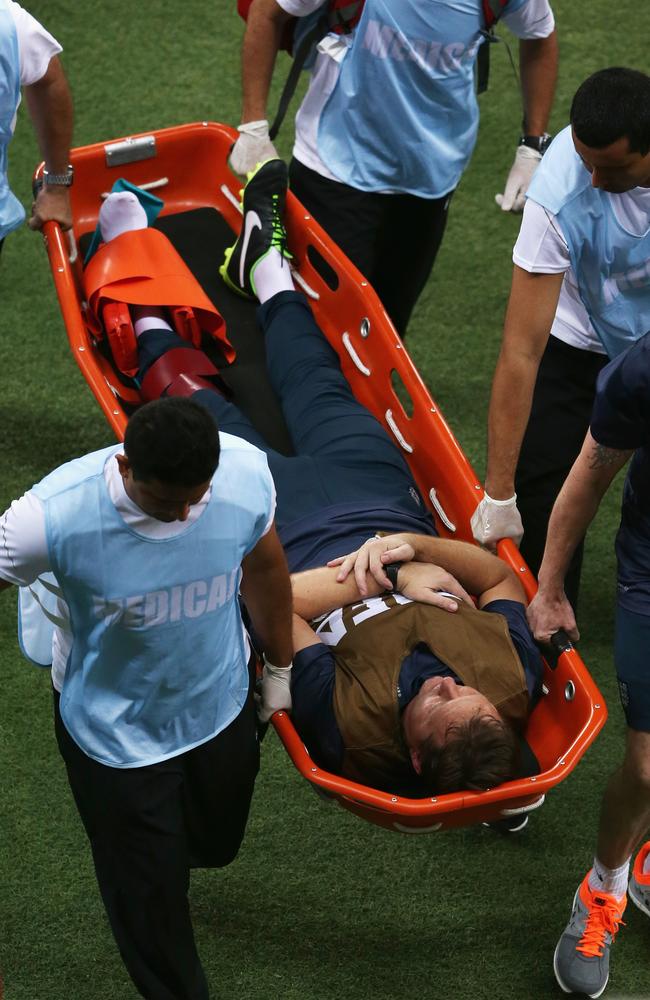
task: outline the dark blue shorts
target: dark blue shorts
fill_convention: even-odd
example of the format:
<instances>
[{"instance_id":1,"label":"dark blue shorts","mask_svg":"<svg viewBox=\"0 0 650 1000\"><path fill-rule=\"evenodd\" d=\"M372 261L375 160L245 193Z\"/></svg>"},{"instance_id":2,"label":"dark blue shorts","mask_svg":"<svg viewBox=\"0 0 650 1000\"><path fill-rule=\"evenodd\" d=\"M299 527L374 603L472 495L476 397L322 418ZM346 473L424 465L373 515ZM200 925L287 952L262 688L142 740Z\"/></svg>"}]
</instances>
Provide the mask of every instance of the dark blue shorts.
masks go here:
<instances>
[{"instance_id":1,"label":"dark blue shorts","mask_svg":"<svg viewBox=\"0 0 650 1000\"><path fill-rule=\"evenodd\" d=\"M647 615L629 610L618 604L616 611L615 662L620 696L628 727L637 731L650 732L650 607Z\"/></svg>"}]
</instances>

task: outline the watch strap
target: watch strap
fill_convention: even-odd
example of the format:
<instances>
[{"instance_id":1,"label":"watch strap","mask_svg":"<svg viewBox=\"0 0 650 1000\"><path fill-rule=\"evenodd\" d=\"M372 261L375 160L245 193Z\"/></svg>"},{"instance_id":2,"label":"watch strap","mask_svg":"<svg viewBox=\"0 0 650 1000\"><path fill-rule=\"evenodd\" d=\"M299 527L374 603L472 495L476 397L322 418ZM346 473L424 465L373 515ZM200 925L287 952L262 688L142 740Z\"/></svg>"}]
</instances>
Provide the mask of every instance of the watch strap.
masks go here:
<instances>
[{"instance_id":1,"label":"watch strap","mask_svg":"<svg viewBox=\"0 0 650 1000\"><path fill-rule=\"evenodd\" d=\"M43 183L47 186L71 186L74 178L74 169L72 165L68 165L67 171L63 173L56 173L48 171L45 167L43 170Z\"/></svg>"},{"instance_id":2,"label":"watch strap","mask_svg":"<svg viewBox=\"0 0 650 1000\"><path fill-rule=\"evenodd\" d=\"M522 146L526 146L535 150L543 155L547 149L553 137L548 133L544 133L541 135L522 134L519 141L518 145Z\"/></svg>"},{"instance_id":3,"label":"watch strap","mask_svg":"<svg viewBox=\"0 0 650 1000\"><path fill-rule=\"evenodd\" d=\"M390 581L394 592L398 590L398 577L399 571L402 566L402 562L393 562L385 565L383 568L385 574Z\"/></svg>"}]
</instances>

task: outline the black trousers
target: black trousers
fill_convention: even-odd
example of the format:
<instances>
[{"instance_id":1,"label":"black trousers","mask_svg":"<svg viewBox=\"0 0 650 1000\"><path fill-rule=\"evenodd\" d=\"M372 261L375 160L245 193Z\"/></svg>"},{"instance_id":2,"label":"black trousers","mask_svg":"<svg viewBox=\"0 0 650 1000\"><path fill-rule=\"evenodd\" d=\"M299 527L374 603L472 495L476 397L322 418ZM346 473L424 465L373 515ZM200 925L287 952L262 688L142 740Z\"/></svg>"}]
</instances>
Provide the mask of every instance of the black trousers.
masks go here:
<instances>
[{"instance_id":1,"label":"black trousers","mask_svg":"<svg viewBox=\"0 0 650 1000\"><path fill-rule=\"evenodd\" d=\"M237 718L215 738L191 751L152 766L122 769L102 765L84 754L67 732L59 712L59 695L55 693L55 732L75 801L90 842L97 879L111 928L127 970L140 994L149 1000L208 1000L210 994L195 945L188 904L189 871L193 867L222 867L234 860L242 840L259 763L259 753L252 689L245 706Z\"/></svg>"},{"instance_id":2,"label":"black trousers","mask_svg":"<svg viewBox=\"0 0 650 1000\"><path fill-rule=\"evenodd\" d=\"M540 365L535 386L531 413L524 438L516 473L517 502L523 521L524 535L520 550L533 573L537 575L544 551L548 522L553 505L564 481L580 450L589 425L598 374L609 359L604 355L573 347L551 336ZM582 541L571 562L565 582L565 592L575 610L577 606L583 552Z\"/></svg>"},{"instance_id":3,"label":"black trousers","mask_svg":"<svg viewBox=\"0 0 650 1000\"><path fill-rule=\"evenodd\" d=\"M451 192L441 198L429 199L407 194L382 194L363 192L345 184L327 179L293 159L290 165L290 186L292 191L373 286L400 335L404 336L414 306L431 272L445 229Z\"/></svg>"}]
</instances>

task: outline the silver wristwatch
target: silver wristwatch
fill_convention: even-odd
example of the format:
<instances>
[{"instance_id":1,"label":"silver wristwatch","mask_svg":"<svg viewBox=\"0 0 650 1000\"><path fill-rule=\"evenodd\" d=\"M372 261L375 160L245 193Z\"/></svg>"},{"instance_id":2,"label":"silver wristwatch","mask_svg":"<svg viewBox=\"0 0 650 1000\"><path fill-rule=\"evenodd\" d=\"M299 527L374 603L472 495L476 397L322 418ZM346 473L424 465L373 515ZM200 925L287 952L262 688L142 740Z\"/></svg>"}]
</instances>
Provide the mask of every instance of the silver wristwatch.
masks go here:
<instances>
[{"instance_id":1,"label":"silver wristwatch","mask_svg":"<svg viewBox=\"0 0 650 1000\"><path fill-rule=\"evenodd\" d=\"M73 166L69 164L66 173L53 173L44 168L43 171L43 184L46 186L64 186L68 187L72 185L74 176L74 170Z\"/></svg>"}]
</instances>

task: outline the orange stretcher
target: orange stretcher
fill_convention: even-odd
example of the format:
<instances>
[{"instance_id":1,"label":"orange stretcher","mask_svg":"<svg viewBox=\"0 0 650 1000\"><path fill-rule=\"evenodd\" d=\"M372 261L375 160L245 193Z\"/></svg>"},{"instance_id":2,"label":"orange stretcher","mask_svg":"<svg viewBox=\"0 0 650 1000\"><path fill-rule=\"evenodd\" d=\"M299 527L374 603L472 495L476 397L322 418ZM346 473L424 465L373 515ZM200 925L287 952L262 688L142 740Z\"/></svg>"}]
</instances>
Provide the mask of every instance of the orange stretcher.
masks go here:
<instances>
[{"instance_id":1,"label":"orange stretcher","mask_svg":"<svg viewBox=\"0 0 650 1000\"><path fill-rule=\"evenodd\" d=\"M119 176L162 197L165 205L156 224L170 232L176 223L185 227L177 247L213 300L218 293L217 269L224 250L241 226L240 181L229 170L226 159L237 133L223 124L201 122L78 148L71 155L76 180L71 190L74 224L71 241L54 222L45 226L45 242L71 350L117 438L122 438L129 413L141 403L137 389L115 367L102 341L94 334L83 292L81 254L77 250L95 229L102 198ZM423 383L373 290L291 193L287 202L287 226L297 285L306 293L321 329L337 353L356 397L377 417L402 448L423 496L428 500L442 536L472 541L469 520L483 492L475 473ZM327 772L314 763L286 712L275 713L272 722L296 768L320 792L368 821L396 831L422 833L517 815L540 806L546 793L570 773L606 721L606 704L576 650L567 641L547 657L544 678L545 694L529 719L525 738L539 764L539 772L481 793L463 792L420 799L388 794ZM237 350L237 362L226 370L237 401L238 385L250 380L245 344L235 340L237 326L254 323L254 309L250 303L238 303L252 312L240 322L232 320L232 293L229 300L215 303L226 317L228 335ZM506 539L499 544L499 554L518 574L530 599L537 584L513 543ZM222 246L210 246L211 266L193 260L221 225ZM272 408L263 385L255 384L255 392ZM34 174L37 183L43 166Z\"/></svg>"}]
</instances>

